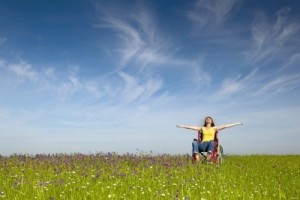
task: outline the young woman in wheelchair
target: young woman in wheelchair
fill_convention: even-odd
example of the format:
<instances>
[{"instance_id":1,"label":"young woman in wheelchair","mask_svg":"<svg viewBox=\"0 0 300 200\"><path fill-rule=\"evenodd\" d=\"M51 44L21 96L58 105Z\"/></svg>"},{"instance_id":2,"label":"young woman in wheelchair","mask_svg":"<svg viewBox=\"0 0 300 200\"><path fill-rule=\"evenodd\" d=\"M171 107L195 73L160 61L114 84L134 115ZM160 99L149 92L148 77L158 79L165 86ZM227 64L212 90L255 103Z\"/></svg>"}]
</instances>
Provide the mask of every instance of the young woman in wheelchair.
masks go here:
<instances>
[{"instance_id":1,"label":"young woman in wheelchair","mask_svg":"<svg viewBox=\"0 0 300 200\"><path fill-rule=\"evenodd\" d=\"M207 161L211 161L211 157L214 147L215 143L214 141L215 137L215 133L218 131L238 125L243 125L240 122L229 124L219 126L215 126L214 121L211 116L210 118L209 116L205 118L203 126L193 126L181 125L177 125L177 128L182 128L200 131L202 135L202 137L201 141L195 140L197 141L194 140L192 144L192 151L194 159L198 162L201 160L200 153L201 152L207 152L207 156L206 157Z\"/></svg>"}]
</instances>

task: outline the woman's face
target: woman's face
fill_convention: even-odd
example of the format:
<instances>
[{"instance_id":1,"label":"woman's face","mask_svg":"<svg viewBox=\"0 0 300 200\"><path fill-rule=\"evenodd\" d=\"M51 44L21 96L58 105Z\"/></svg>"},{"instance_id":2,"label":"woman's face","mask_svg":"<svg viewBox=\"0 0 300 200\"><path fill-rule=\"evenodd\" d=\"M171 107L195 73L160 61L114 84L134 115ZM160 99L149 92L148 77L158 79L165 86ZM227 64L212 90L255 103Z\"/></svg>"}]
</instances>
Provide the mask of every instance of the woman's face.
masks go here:
<instances>
[{"instance_id":1,"label":"woman's face","mask_svg":"<svg viewBox=\"0 0 300 200\"><path fill-rule=\"evenodd\" d=\"M205 120L206 124L211 124L212 123L212 119L209 117L208 116Z\"/></svg>"}]
</instances>

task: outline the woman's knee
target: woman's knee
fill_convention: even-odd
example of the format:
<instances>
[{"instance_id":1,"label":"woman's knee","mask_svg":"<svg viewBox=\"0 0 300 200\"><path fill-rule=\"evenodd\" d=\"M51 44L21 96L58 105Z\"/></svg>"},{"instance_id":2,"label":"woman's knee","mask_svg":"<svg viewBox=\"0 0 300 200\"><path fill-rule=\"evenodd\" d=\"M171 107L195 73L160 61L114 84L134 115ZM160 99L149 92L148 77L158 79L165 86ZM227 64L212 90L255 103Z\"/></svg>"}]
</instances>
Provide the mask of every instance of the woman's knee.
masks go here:
<instances>
[{"instance_id":1,"label":"woman's knee","mask_svg":"<svg viewBox=\"0 0 300 200\"><path fill-rule=\"evenodd\" d=\"M193 141L192 144L193 147L198 147L199 146L199 142L197 141Z\"/></svg>"},{"instance_id":2,"label":"woman's knee","mask_svg":"<svg viewBox=\"0 0 300 200\"><path fill-rule=\"evenodd\" d=\"M208 145L208 151L211 152L213 151L215 144L215 142L214 141L210 141Z\"/></svg>"},{"instance_id":3,"label":"woman's knee","mask_svg":"<svg viewBox=\"0 0 300 200\"><path fill-rule=\"evenodd\" d=\"M198 141L197 140L193 140L192 144L198 144Z\"/></svg>"}]
</instances>

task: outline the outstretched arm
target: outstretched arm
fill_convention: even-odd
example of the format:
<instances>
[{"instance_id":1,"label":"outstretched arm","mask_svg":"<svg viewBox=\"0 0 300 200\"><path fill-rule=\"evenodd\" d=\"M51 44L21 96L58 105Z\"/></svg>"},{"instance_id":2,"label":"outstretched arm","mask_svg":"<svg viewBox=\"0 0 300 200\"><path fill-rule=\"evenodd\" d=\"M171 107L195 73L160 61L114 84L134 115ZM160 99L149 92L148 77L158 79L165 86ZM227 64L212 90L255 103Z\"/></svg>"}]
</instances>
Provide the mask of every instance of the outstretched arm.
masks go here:
<instances>
[{"instance_id":1,"label":"outstretched arm","mask_svg":"<svg viewBox=\"0 0 300 200\"><path fill-rule=\"evenodd\" d=\"M216 131L223 130L223 129L232 127L238 125L242 125L242 123L238 122L237 123L229 124L225 125L217 126L215 128Z\"/></svg>"},{"instance_id":2,"label":"outstretched arm","mask_svg":"<svg viewBox=\"0 0 300 200\"><path fill-rule=\"evenodd\" d=\"M176 125L177 128L183 128L187 129L196 130L198 131L201 130L201 127L194 126L180 125Z\"/></svg>"}]
</instances>

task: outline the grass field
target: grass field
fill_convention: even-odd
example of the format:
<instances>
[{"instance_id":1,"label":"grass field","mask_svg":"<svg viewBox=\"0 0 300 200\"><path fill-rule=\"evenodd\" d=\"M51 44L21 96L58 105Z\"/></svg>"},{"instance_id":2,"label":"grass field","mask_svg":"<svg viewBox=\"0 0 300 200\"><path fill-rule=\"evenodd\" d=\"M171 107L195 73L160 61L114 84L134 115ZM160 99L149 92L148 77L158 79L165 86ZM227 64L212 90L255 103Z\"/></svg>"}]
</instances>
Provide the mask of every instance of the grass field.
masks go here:
<instances>
[{"instance_id":1,"label":"grass field","mask_svg":"<svg viewBox=\"0 0 300 200\"><path fill-rule=\"evenodd\" d=\"M155 200L160 199L184 200L226 199L300 199L300 155L271 156L263 155L241 156L227 156L222 166L205 163L201 164L193 164L189 155L161 155L141 154L137 155L127 154L123 155L98 153L89 155L75 154L39 155L16 155L0 157L0 199L6 199L10 200L17 199L44 199L49 200L64 199L68 200L95 199L151 199Z\"/></svg>"}]
</instances>

